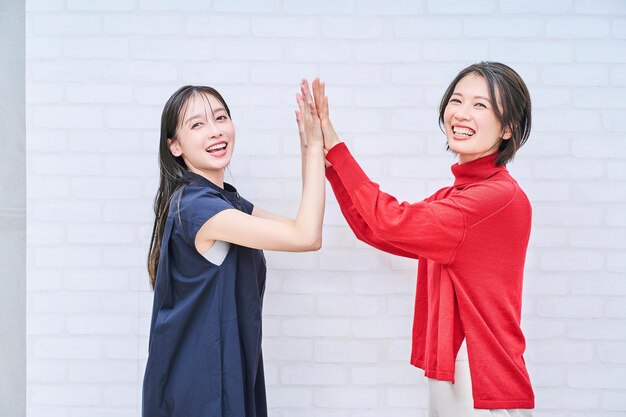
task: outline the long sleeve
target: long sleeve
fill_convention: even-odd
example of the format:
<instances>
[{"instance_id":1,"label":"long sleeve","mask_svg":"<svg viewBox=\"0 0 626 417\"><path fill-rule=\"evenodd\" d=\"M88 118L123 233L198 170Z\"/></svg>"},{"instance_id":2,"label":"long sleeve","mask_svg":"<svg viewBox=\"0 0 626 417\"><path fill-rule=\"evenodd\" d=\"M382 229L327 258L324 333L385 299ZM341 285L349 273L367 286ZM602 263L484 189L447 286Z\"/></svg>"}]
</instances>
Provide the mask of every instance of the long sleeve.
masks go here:
<instances>
[{"instance_id":1,"label":"long sleeve","mask_svg":"<svg viewBox=\"0 0 626 417\"><path fill-rule=\"evenodd\" d=\"M521 308L521 294L525 257L531 225L531 207L523 191L504 167L495 165L495 153L465 164L456 164L451 167L455 178L453 186L444 188L422 201L415 203L398 202L394 197L381 191L378 185L369 179L342 143L328 152L327 158L332 165L327 174L345 217L359 239L393 253L406 252L420 258L416 292L411 363L423 369L428 378L454 381L455 354L464 337L467 341L473 385L474 407L479 408L533 408L534 395L523 357L525 342L520 326Z\"/></svg>"},{"instance_id":2,"label":"long sleeve","mask_svg":"<svg viewBox=\"0 0 626 417\"><path fill-rule=\"evenodd\" d=\"M377 237L355 208L349 195L336 171L331 167L326 168L326 176L332 188L338 202L343 215L351 229L357 238L373 247L388 253L409 258L419 258L416 254L401 249Z\"/></svg>"},{"instance_id":3,"label":"long sleeve","mask_svg":"<svg viewBox=\"0 0 626 417\"><path fill-rule=\"evenodd\" d=\"M340 182L347 195L342 200L349 198L360 218L368 227L371 234L368 238L375 242L383 242L387 245L402 251L410 253L415 257L424 257L445 264L452 261L456 250L463 239L466 229L464 214L454 200L449 198L436 201L423 201L411 204L405 202L400 203L392 196L381 191L378 185L370 180L352 156L345 145L341 143L332 148L327 155L339 180L334 182ZM350 217L362 233L366 229L358 224L356 216L351 214Z\"/></svg>"}]
</instances>

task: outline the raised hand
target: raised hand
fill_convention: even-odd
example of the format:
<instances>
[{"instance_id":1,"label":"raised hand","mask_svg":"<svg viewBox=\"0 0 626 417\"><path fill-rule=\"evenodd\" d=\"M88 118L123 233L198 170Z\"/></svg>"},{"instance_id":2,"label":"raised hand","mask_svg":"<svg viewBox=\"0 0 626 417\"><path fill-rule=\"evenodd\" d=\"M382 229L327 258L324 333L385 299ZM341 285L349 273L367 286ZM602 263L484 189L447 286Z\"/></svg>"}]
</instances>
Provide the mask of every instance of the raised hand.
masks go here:
<instances>
[{"instance_id":1,"label":"raised hand","mask_svg":"<svg viewBox=\"0 0 626 417\"><path fill-rule=\"evenodd\" d=\"M296 111L296 118L298 125L302 152L310 147L323 147L323 140L320 121L307 80L302 80L301 85L301 92L296 95L299 110Z\"/></svg>"},{"instance_id":2,"label":"raised hand","mask_svg":"<svg viewBox=\"0 0 626 417\"><path fill-rule=\"evenodd\" d=\"M313 93L315 104L320 121L323 135L325 151L328 151L337 144L341 142L332 125L329 118L329 110L328 99L325 95L325 84L317 78L313 82Z\"/></svg>"}]
</instances>

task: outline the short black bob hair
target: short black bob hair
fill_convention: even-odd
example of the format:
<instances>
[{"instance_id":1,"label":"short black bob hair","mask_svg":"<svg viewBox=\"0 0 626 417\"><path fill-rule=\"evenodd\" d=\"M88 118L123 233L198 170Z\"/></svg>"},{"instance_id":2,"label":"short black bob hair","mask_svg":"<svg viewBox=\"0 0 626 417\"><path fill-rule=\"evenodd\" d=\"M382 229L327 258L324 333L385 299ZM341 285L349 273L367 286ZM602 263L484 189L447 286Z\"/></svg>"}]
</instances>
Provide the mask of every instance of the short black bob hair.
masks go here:
<instances>
[{"instance_id":1,"label":"short black bob hair","mask_svg":"<svg viewBox=\"0 0 626 417\"><path fill-rule=\"evenodd\" d=\"M512 160L518 150L527 141L531 128L531 102L530 95L526 86L519 74L507 65L497 62L485 61L471 65L460 71L444 93L439 109L439 124L443 129L444 123L444 112L458 82L469 74L475 74L481 77L486 81L496 117L503 127L509 127L511 131L511 138L501 142L496 161L496 165L505 165Z\"/></svg>"}]
</instances>

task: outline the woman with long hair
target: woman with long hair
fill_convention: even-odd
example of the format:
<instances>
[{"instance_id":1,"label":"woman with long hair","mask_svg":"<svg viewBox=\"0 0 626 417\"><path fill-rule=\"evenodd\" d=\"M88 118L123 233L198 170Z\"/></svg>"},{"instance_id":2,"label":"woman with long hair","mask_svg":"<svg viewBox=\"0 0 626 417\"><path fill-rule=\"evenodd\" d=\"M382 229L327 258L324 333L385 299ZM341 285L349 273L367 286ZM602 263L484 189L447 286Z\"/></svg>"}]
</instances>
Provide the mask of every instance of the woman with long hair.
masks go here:
<instances>
[{"instance_id":1,"label":"woman with long hair","mask_svg":"<svg viewBox=\"0 0 626 417\"><path fill-rule=\"evenodd\" d=\"M148 259L150 282L155 291L149 341L149 353L143 385L143 417L266 417L267 413L261 346L261 313L266 274L265 260L262 250L290 251L296 252L320 249L325 196L323 143L319 121L307 83L303 81L297 99L299 109L296 113L301 145L303 184L300 206L295 219L286 218L260 209L242 197L232 185L224 182L224 172L231 160L235 143L235 131L228 106L217 90L203 86L185 86L176 91L166 103L162 113L159 149L160 182L154 206L155 218Z\"/></svg>"}]
</instances>

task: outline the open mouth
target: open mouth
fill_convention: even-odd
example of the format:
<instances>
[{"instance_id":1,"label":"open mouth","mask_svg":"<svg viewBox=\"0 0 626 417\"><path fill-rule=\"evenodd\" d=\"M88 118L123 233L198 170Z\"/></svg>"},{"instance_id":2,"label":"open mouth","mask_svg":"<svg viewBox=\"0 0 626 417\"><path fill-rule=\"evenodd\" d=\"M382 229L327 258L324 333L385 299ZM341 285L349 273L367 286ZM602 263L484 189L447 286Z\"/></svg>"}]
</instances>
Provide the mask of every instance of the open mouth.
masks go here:
<instances>
[{"instance_id":1,"label":"open mouth","mask_svg":"<svg viewBox=\"0 0 626 417\"><path fill-rule=\"evenodd\" d=\"M225 142L222 142L215 144L206 149L208 153L215 153L220 152L226 149L227 145L227 143Z\"/></svg>"},{"instance_id":2,"label":"open mouth","mask_svg":"<svg viewBox=\"0 0 626 417\"><path fill-rule=\"evenodd\" d=\"M473 136L476 132L473 130L469 128L463 127L452 126L452 130L455 135L469 137Z\"/></svg>"}]
</instances>

